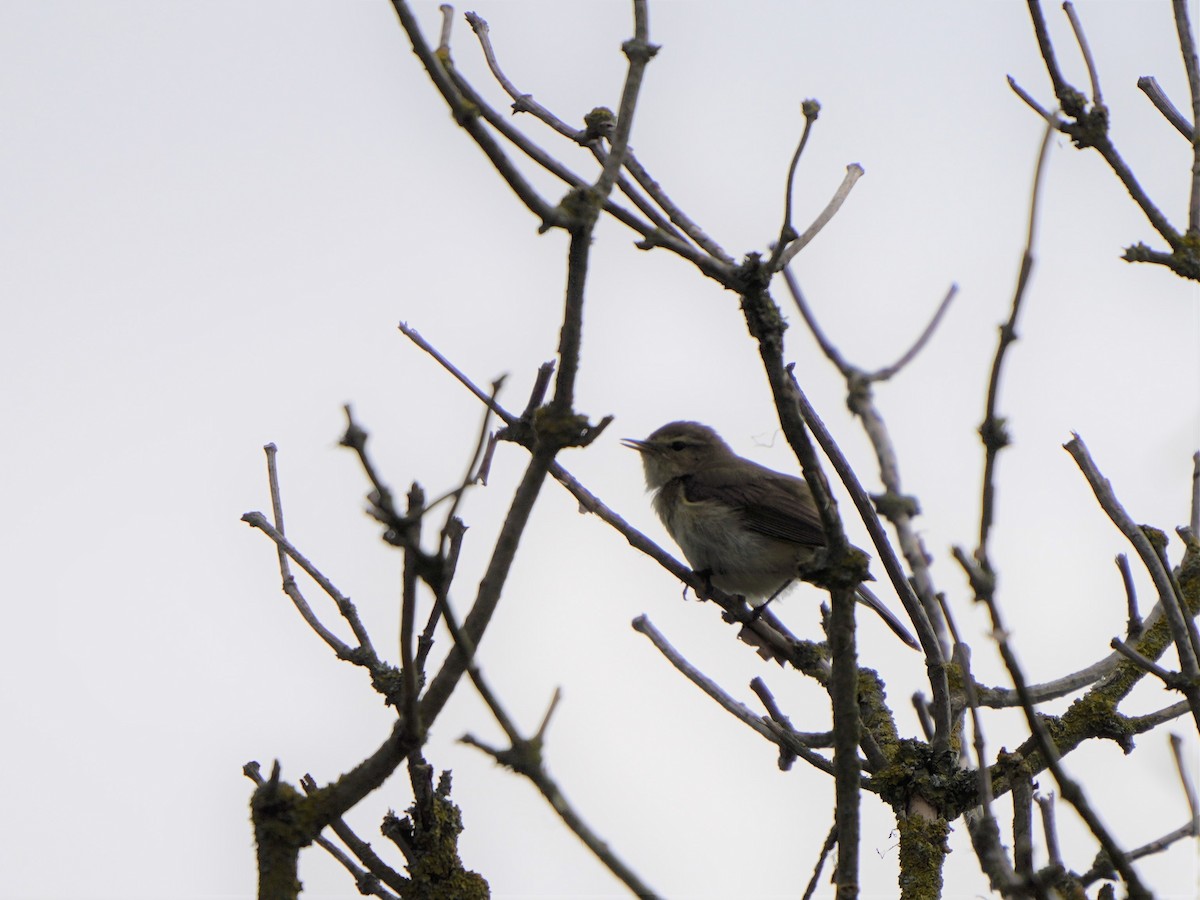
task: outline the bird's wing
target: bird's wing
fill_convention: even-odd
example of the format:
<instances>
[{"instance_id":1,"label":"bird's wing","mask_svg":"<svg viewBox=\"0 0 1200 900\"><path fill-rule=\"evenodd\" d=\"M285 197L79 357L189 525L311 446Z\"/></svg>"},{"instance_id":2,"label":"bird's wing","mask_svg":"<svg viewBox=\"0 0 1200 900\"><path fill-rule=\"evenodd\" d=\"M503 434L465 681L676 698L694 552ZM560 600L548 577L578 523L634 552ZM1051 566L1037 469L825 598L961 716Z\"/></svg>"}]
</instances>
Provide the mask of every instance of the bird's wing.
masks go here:
<instances>
[{"instance_id":1,"label":"bird's wing","mask_svg":"<svg viewBox=\"0 0 1200 900\"><path fill-rule=\"evenodd\" d=\"M823 529L808 487L802 480L759 466L758 478L746 479L744 470L723 467L714 467L684 478L684 497L691 502L716 501L735 506L741 510L746 527L755 532L780 540L804 546L822 546L826 543Z\"/></svg>"}]
</instances>

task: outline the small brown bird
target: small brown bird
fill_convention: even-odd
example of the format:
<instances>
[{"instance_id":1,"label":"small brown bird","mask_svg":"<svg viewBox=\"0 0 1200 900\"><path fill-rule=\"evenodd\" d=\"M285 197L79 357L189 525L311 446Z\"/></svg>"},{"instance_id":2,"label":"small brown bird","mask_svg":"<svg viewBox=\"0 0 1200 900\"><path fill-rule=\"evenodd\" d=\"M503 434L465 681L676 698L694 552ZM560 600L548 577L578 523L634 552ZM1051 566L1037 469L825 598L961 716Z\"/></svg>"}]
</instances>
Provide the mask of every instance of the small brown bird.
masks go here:
<instances>
[{"instance_id":1,"label":"small brown bird","mask_svg":"<svg viewBox=\"0 0 1200 900\"><path fill-rule=\"evenodd\" d=\"M641 454L648 489L654 492L652 505L694 570L708 575L715 586L731 594L740 594L754 605L762 605L789 588L827 542L809 485L801 478L777 472L735 454L712 428L695 422L677 420L658 429L645 440L625 439L621 442ZM859 585L856 598L877 613L906 644L919 650L919 645L899 619L870 591Z\"/></svg>"}]
</instances>

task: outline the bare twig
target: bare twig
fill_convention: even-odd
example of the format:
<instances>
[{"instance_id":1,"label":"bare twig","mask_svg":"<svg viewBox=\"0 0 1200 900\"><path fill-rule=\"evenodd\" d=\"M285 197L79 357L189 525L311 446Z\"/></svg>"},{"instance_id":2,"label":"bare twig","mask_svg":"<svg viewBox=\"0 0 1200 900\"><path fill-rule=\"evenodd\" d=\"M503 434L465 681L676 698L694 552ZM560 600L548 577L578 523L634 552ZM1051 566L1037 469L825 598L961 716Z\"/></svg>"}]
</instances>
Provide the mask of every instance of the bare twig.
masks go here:
<instances>
[{"instance_id":1,"label":"bare twig","mask_svg":"<svg viewBox=\"0 0 1200 900\"><path fill-rule=\"evenodd\" d=\"M1064 80L1058 67L1038 0L1027 0L1041 52L1061 107L1072 122L1051 117L1010 79L1010 83L1026 102L1039 111L1054 128L1069 136L1078 148L1093 147L1101 155L1154 228L1171 248L1171 254L1160 253L1140 244L1126 248L1123 258L1131 262L1149 262L1166 266L1181 276L1195 280L1200 277L1200 262L1195 251L1149 197L1110 139L1108 132L1108 112L1099 102L1089 109L1086 97ZM1194 232L1200 219L1200 145L1194 149L1193 175L1189 208L1189 233ZM1195 67L1195 51L1187 21L1185 0L1174 0L1177 25L1185 24L1180 38L1186 65L1190 54L1191 66ZM1193 92L1194 119L1198 114L1200 95L1197 91L1198 82L1189 77Z\"/></svg>"},{"instance_id":2,"label":"bare twig","mask_svg":"<svg viewBox=\"0 0 1200 900\"><path fill-rule=\"evenodd\" d=\"M1031 195L1026 240L1008 320L1000 328L1000 336L990 375L984 419L980 431L985 451L980 520L979 541L975 557L983 577L973 587L977 594L990 596L994 588L994 574L988 557L987 546L995 514L995 482L997 455L1009 442L1005 420L997 414L1002 369L1009 346L1017 339L1016 326L1034 262L1033 250L1036 236L1037 214L1041 193L1043 175L1052 133L1048 123L1044 130L1037 158ZM1046 62L1049 67L1052 60L1052 55Z\"/></svg>"},{"instance_id":3,"label":"bare twig","mask_svg":"<svg viewBox=\"0 0 1200 900\"><path fill-rule=\"evenodd\" d=\"M994 596L982 597L991 618L994 636L1005 666L1021 699L1021 706L1034 743L1052 774L1064 799L1068 801L1085 822L1125 881L1130 897L1139 900L1150 900L1152 895L1142 883L1136 871L1132 867L1128 858L1091 806L1078 782L1069 777L1062 765L1058 749L1043 723L1027 690L1023 670L1009 644L1008 633L1004 626Z\"/></svg>"},{"instance_id":4,"label":"bare twig","mask_svg":"<svg viewBox=\"0 0 1200 900\"><path fill-rule=\"evenodd\" d=\"M494 78L514 101L513 112L530 113L560 134L573 140L578 140L578 132L535 100L531 94L522 92L515 86L500 67L490 37L490 28L487 22L475 12L466 12L465 17L479 42L488 66Z\"/></svg>"},{"instance_id":5,"label":"bare twig","mask_svg":"<svg viewBox=\"0 0 1200 900\"><path fill-rule=\"evenodd\" d=\"M1186 824L1163 836L1131 851L1128 855L1131 860L1135 860L1164 851L1182 839L1200 836L1200 819L1195 788L1186 770L1182 756L1182 741L1178 735L1170 734L1170 742L1173 756L1189 808L1190 818ZM1108 871L1111 867L1107 858L1101 855L1091 869L1080 878L1080 883L1086 885L1102 878L1108 877Z\"/></svg>"},{"instance_id":6,"label":"bare twig","mask_svg":"<svg viewBox=\"0 0 1200 900\"><path fill-rule=\"evenodd\" d=\"M1144 627L1138 608L1136 590L1127 556L1123 554L1118 554L1115 560L1119 570L1126 595L1127 605L1127 625L1126 629L1127 639L1135 639L1143 633Z\"/></svg>"},{"instance_id":7,"label":"bare twig","mask_svg":"<svg viewBox=\"0 0 1200 900\"><path fill-rule=\"evenodd\" d=\"M837 834L836 825L830 829L820 852L811 877L801 900L811 900L817 888L824 862L835 845L837 840Z\"/></svg>"},{"instance_id":8,"label":"bare twig","mask_svg":"<svg viewBox=\"0 0 1200 900\"><path fill-rule=\"evenodd\" d=\"M958 289L956 284L952 284L932 317L921 334L909 349L894 363L869 374L867 378L871 381L886 381L894 376L912 361L928 342L956 295Z\"/></svg>"},{"instance_id":9,"label":"bare twig","mask_svg":"<svg viewBox=\"0 0 1200 900\"><path fill-rule=\"evenodd\" d=\"M634 22L634 36L621 45L629 63L620 103L615 131L611 139L609 157L605 160L602 172L594 186L594 190L602 199L610 193L623 166L633 122L633 118L644 72L647 65L659 48L650 42L647 5L646 0L633 0Z\"/></svg>"},{"instance_id":10,"label":"bare twig","mask_svg":"<svg viewBox=\"0 0 1200 900\"><path fill-rule=\"evenodd\" d=\"M724 254L717 258L687 243L671 225L626 182L622 179L617 183L650 221L645 221L609 197L602 200L605 211L640 235L642 239L636 246L646 250L660 246L690 261L707 276L727 286L730 281L732 267L728 256ZM535 162L573 188L583 189L588 182L538 146L511 124L509 120L487 104L453 66L447 66L448 75L467 100L475 105L488 123ZM690 238L696 239L696 235L688 233Z\"/></svg>"},{"instance_id":11,"label":"bare twig","mask_svg":"<svg viewBox=\"0 0 1200 900\"><path fill-rule=\"evenodd\" d=\"M454 491L451 505L447 513L440 534L440 553L444 557L448 549L450 522L456 518L462 496L468 487L476 483L486 484L486 467L490 466L491 455L495 443L489 440L490 414L505 380L505 376L501 376L492 382L490 395L493 402L485 406L485 411L483 415L475 448L459 488Z\"/></svg>"},{"instance_id":12,"label":"bare twig","mask_svg":"<svg viewBox=\"0 0 1200 900\"><path fill-rule=\"evenodd\" d=\"M1060 104L1069 115L1075 116L1082 111L1084 100L1065 80L1061 74L1040 5L1040 0L1026 0L1029 10L1040 52L1045 63L1054 93Z\"/></svg>"},{"instance_id":13,"label":"bare twig","mask_svg":"<svg viewBox=\"0 0 1200 900\"><path fill-rule=\"evenodd\" d=\"M1190 141L1194 133L1194 127L1172 103L1154 77L1150 76L1143 76L1137 80L1137 87L1142 90L1160 112L1180 133L1184 137Z\"/></svg>"},{"instance_id":14,"label":"bare twig","mask_svg":"<svg viewBox=\"0 0 1200 900\"><path fill-rule=\"evenodd\" d=\"M1200 452L1193 454L1193 468L1191 486L1191 498L1189 520L1189 527L1193 535L1200 535Z\"/></svg>"},{"instance_id":15,"label":"bare twig","mask_svg":"<svg viewBox=\"0 0 1200 900\"><path fill-rule=\"evenodd\" d=\"M637 193L633 185L623 178L618 179L617 186L663 231L678 238L685 236L713 257L726 265L732 265L733 259L677 206L637 160L631 149L627 147L624 165L636 182L665 214L665 218ZM467 13L467 17L480 43L490 70L500 85L514 99L513 112L528 112L566 138L589 147L603 166L609 154L601 148L597 133L600 129L587 128L583 131L577 131L526 92L522 92L510 80L501 68L490 39L489 28L485 20L474 13Z\"/></svg>"},{"instance_id":16,"label":"bare twig","mask_svg":"<svg viewBox=\"0 0 1200 900\"><path fill-rule=\"evenodd\" d=\"M750 687L766 708L771 719L786 728L794 737L810 747L827 747L832 746L832 731L816 732L801 732L794 729L788 716L782 712L769 688L761 677L756 677L750 681Z\"/></svg>"},{"instance_id":17,"label":"bare twig","mask_svg":"<svg viewBox=\"0 0 1200 900\"><path fill-rule=\"evenodd\" d=\"M438 9L442 14L442 22L438 48L438 53L444 55L448 55L450 50L449 46L454 14L454 8L449 4L441 4Z\"/></svg>"},{"instance_id":18,"label":"bare twig","mask_svg":"<svg viewBox=\"0 0 1200 900\"><path fill-rule=\"evenodd\" d=\"M335 652L339 658L357 662L372 668L381 665L352 602L339 591L319 570L267 521L261 512L248 512L242 516L242 521L263 532L315 581L334 601L342 615L346 618L360 643L359 648L355 649L339 639L319 621L296 587L294 579L285 582L284 589L308 624Z\"/></svg>"},{"instance_id":19,"label":"bare twig","mask_svg":"<svg viewBox=\"0 0 1200 900\"><path fill-rule=\"evenodd\" d=\"M855 370L842 356L839 350L825 335L807 302L794 273L785 265L782 270L785 282L793 299L807 326L824 354L846 378L852 375Z\"/></svg>"},{"instance_id":20,"label":"bare twig","mask_svg":"<svg viewBox=\"0 0 1200 900\"><path fill-rule=\"evenodd\" d=\"M423 671L419 673L416 665L414 644L418 581L422 562L420 558L420 535L422 522L419 512L424 505L424 495L419 485L414 482L408 496L408 533L405 537L404 563L402 575L400 640L401 670L403 690L402 705L404 720L414 736L420 743L423 732L418 705L419 688L425 680Z\"/></svg>"},{"instance_id":21,"label":"bare twig","mask_svg":"<svg viewBox=\"0 0 1200 900\"><path fill-rule=\"evenodd\" d=\"M329 827L360 861L366 866L370 877L374 877L402 895L412 887L410 881L390 866L374 852L369 843L359 837L342 817L338 817L331 821ZM310 795L319 789L314 778L307 773L301 780L301 787ZM317 843L329 850L327 839L319 836ZM347 867L356 876L356 880L361 886L365 880L354 870Z\"/></svg>"},{"instance_id":22,"label":"bare twig","mask_svg":"<svg viewBox=\"0 0 1200 900\"><path fill-rule=\"evenodd\" d=\"M794 731L782 716L772 716L768 719L756 714L743 704L731 697L714 682L686 660L654 626L644 615L634 619L632 623L634 630L646 636L660 653L683 675L717 703L720 707L763 737L828 774L833 774L833 765L828 759L811 750L810 746L828 746L825 733L806 735ZM810 744L807 737L815 738L816 744Z\"/></svg>"},{"instance_id":23,"label":"bare twig","mask_svg":"<svg viewBox=\"0 0 1200 900\"><path fill-rule=\"evenodd\" d=\"M934 733L934 726L932 718L929 711L930 705L923 693L919 692L915 692L911 698L911 703L918 717L919 723L926 740L928 741L932 740Z\"/></svg>"},{"instance_id":24,"label":"bare twig","mask_svg":"<svg viewBox=\"0 0 1200 900\"><path fill-rule=\"evenodd\" d=\"M1156 676L1168 687L1176 686L1178 682L1178 675L1169 671L1143 656L1122 641L1114 638L1109 645L1140 669Z\"/></svg>"},{"instance_id":25,"label":"bare twig","mask_svg":"<svg viewBox=\"0 0 1200 900\"><path fill-rule=\"evenodd\" d=\"M441 61L425 40L416 18L404 0L392 0L392 6L417 55L431 79L453 112L456 121L472 138L488 157L499 174L519 198L540 220L544 229L561 224L558 209L543 199L516 167L500 145L492 136L476 114L476 110L466 103L461 93L453 83Z\"/></svg>"},{"instance_id":26,"label":"bare twig","mask_svg":"<svg viewBox=\"0 0 1200 900\"><path fill-rule=\"evenodd\" d=\"M1200 832L1200 804L1198 804L1196 790L1192 780L1187 771L1183 757L1183 740L1178 735L1171 733L1169 737L1174 761L1184 791L1191 817L1191 824L1194 831Z\"/></svg>"},{"instance_id":27,"label":"bare twig","mask_svg":"<svg viewBox=\"0 0 1200 900\"><path fill-rule=\"evenodd\" d=\"M930 557L921 538L912 527L911 521L917 512L916 500L902 493L898 460L885 424L872 400L870 383L878 377L889 377L912 359L929 337L957 289L952 287L923 334L914 345L895 366L871 375L865 374L846 360L822 331L807 303L791 268L783 268L784 279L797 306L822 350L847 380L849 391L848 403L852 411L859 416L878 459L881 477L886 490L884 495L872 498L878 511L888 519L896 530L900 547L912 573L912 582L919 600L939 636L945 635L936 598L936 591L929 567Z\"/></svg>"},{"instance_id":28,"label":"bare twig","mask_svg":"<svg viewBox=\"0 0 1200 900\"><path fill-rule=\"evenodd\" d=\"M1037 800L1041 814L1047 854L1050 864L1055 867L1061 869L1065 868L1061 854L1056 825L1055 807L1054 802L1055 797L1054 792L1043 795L1039 793Z\"/></svg>"},{"instance_id":29,"label":"bare twig","mask_svg":"<svg viewBox=\"0 0 1200 900\"><path fill-rule=\"evenodd\" d=\"M1019 98L1045 121L1054 123L1055 128L1061 131L1065 128L1065 123L1058 119L1055 114L1041 106L1030 93L1020 86L1012 76L1007 76L1007 80L1010 87Z\"/></svg>"},{"instance_id":30,"label":"bare twig","mask_svg":"<svg viewBox=\"0 0 1200 900\"><path fill-rule=\"evenodd\" d=\"M1102 97L1097 70L1079 18L1075 10L1074 4L1068 1L1062 4L1068 18L1084 59L1092 87L1092 103L1096 106L1103 106Z\"/></svg>"},{"instance_id":31,"label":"bare twig","mask_svg":"<svg viewBox=\"0 0 1200 900\"><path fill-rule=\"evenodd\" d=\"M1092 460L1081 438L1077 434L1063 447L1070 453L1085 476L1103 510L1134 547L1153 580L1169 624L1178 654L1182 673L1185 677L1182 688L1193 709L1193 715L1200 726L1200 669L1197 664L1197 647L1200 642L1197 638L1195 622L1184 608L1168 568L1164 564L1142 528L1134 522L1117 499L1108 480L1102 476Z\"/></svg>"},{"instance_id":32,"label":"bare twig","mask_svg":"<svg viewBox=\"0 0 1200 900\"><path fill-rule=\"evenodd\" d=\"M1027 773L1012 776L1013 827L1013 854L1014 868L1017 874L1026 881L1032 880L1033 874L1032 810L1033 798L1033 778Z\"/></svg>"},{"instance_id":33,"label":"bare twig","mask_svg":"<svg viewBox=\"0 0 1200 900\"><path fill-rule=\"evenodd\" d=\"M788 264L828 223L844 203L856 183L864 174L864 168L856 163L848 164L846 174L831 200L808 228L792 242L780 256L778 263L772 271L778 271Z\"/></svg>"},{"instance_id":34,"label":"bare twig","mask_svg":"<svg viewBox=\"0 0 1200 900\"><path fill-rule=\"evenodd\" d=\"M527 739L523 737L474 662L476 644L464 628L460 628L448 604L443 604L443 618L454 640L456 649L464 660L467 674L511 744L508 750L502 750L491 747L469 734L463 736L462 741L487 753L499 762L529 779L541 793L563 822L608 869L639 898L653 898L657 896L608 846L584 821L567 800L542 764L541 753L549 720L559 701L560 693L557 688L535 737Z\"/></svg>"},{"instance_id":35,"label":"bare twig","mask_svg":"<svg viewBox=\"0 0 1200 900\"><path fill-rule=\"evenodd\" d=\"M1045 683L1027 686L1026 692L1035 703L1040 703L1069 695L1080 689L1093 684L1106 677L1115 670L1120 660L1120 654L1114 652L1093 664L1078 671ZM976 685L981 706L989 708L1004 708L1020 705L1020 697L1015 690Z\"/></svg>"},{"instance_id":36,"label":"bare twig","mask_svg":"<svg viewBox=\"0 0 1200 900\"><path fill-rule=\"evenodd\" d=\"M1187 700L1182 700L1156 711L1142 716L1129 717L1126 721L1131 731L1138 734L1149 732L1160 725L1178 718L1191 712L1191 706Z\"/></svg>"},{"instance_id":37,"label":"bare twig","mask_svg":"<svg viewBox=\"0 0 1200 900\"><path fill-rule=\"evenodd\" d=\"M994 798L986 754L985 741L981 718L979 714L979 702L975 681L970 668L970 647L962 641L950 608L943 598L941 603L943 615L954 641L954 661L959 667L968 709L972 722L972 744L980 777L980 802L985 816L995 819L991 805Z\"/></svg>"},{"instance_id":38,"label":"bare twig","mask_svg":"<svg viewBox=\"0 0 1200 900\"><path fill-rule=\"evenodd\" d=\"M793 196L795 188L795 175L799 160L808 141L812 128L819 115L820 105L815 99L803 101L801 107L805 122L800 139L790 162L786 180L784 217L776 244L767 266L768 271L778 271L781 257L791 241L798 236L794 228L792 220Z\"/></svg>"},{"instance_id":39,"label":"bare twig","mask_svg":"<svg viewBox=\"0 0 1200 900\"><path fill-rule=\"evenodd\" d=\"M672 201L659 184L645 169L637 159L631 147L627 151L626 167L637 183L668 216L669 221L706 252L731 270L734 262L733 258L676 204ZM629 193L623 185L622 189Z\"/></svg>"},{"instance_id":40,"label":"bare twig","mask_svg":"<svg viewBox=\"0 0 1200 900\"><path fill-rule=\"evenodd\" d=\"M1193 131L1200 126L1200 62L1197 57L1196 44L1189 18L1188 0L1171 0L1183 64L1187 75L1192 111ZM1188 230L1191 235L1200 232L1200 143L1193 140L1193 157L1192 178L1190 186L1188 213Z\"/></svg>"},{"instance_id":41,"label":"bare twig","mask_svg":"<svg viewBox=\"0 0 1200 900\"><path fill-rule=\"evenodd\" d=\"M935 726L935 748L941 750L947 748L950 736L949 690L944 669L941 663L944 659L937 634L923 605L916 596L884 532L872 503L859 482L853 469L789 370L789 377L797 408L846 488L880 555L880 560L913 624L929 665Z\"/></svg>"}]
</instances>

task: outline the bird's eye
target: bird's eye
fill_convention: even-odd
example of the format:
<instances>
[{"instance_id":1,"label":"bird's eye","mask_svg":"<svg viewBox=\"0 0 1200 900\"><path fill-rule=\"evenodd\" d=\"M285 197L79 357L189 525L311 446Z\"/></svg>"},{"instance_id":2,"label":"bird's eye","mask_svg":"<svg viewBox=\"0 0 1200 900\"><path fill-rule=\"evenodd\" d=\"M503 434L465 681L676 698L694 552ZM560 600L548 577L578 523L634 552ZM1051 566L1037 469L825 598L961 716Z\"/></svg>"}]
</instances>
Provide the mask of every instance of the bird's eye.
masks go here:
<instances>
[{"instance_id":1,"label":"bird's eye","mask_svg":"<svg viewBox=\"0 0 1200 900\"><path fill-rule=\"evenodd\" d=\"M687 445L685 441L681 440L676 440L670 443L670 448L674 451L678 452L685 449Z\"/></svg>"}]
</instances>

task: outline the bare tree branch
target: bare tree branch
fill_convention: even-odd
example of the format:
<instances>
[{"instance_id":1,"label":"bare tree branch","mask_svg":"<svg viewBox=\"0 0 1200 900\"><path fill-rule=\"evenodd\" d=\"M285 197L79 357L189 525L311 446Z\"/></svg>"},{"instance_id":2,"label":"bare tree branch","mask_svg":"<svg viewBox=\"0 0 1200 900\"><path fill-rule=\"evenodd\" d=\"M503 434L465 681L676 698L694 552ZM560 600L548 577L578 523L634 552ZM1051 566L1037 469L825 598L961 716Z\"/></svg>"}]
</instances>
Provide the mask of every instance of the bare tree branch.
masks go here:
<instances>
[{"instance_id":1,"label":"bare tree branch","mask_svg":"<svg viewBox=\"0 0 1200 900\"><path fill-rule=\"evenodd\" d=\"M1153 76L1144 76L1138 79L1137 85L1147 96L1164 117L1179 131L1181 135L1190 141L1193 137L1194 127L1172 103Z\"/></svg>"},{"instance_id":2,"label":"bare tree branch","mask_svg":"<svg viewBox=\"0 0 1200 900\"><path fill-rule=\"evenodd\" d=\"M466 670L475 687L509 740L510 746L506 751L493 748L469 734L463 736L462 741L489 754L498 762L526 777L542 794L565 824L612 874L624 884L639 898L653 898L658 897L628 865L624 863L584 821L566 799L558 785L546 771L542 763L542 749L550 718L560 696L557 690L537 732L531 740L523 737L474 662L475 643L458 624L448 605L442 607L444 620L454 640L456 649L466 661Z\"/></svg>"},{"instance_id":3,"label":"bare tree branch","mask_svg":"<svg viewBox=\"0 0 1200 900\"><path fill-rule=\"evenodd\" d=\"M1195 622L1184 608L1170 574L1142 528L1135 523L1116 498L1110 483L1100 473L1079 436L1075 435L1064 447L1074 458L1087 479L1103 510L1131 543L1146 567L1159 593L1159 601L1163 606L1179 656L1182 672L1185 678L1181 688L1192 707L1194 717L1200 728L1200 669L1197 665L1199 639L1197 638Z\"/></svg>"},{"instance_id":4,"label":"bare tree branch","mask_svg":"<svg viewBox=\"0 0 1200 900\"><path fill-rule=\"evenodd\" d=\"M1198 60L1195 40L1189 18L1188 0L1172 0L1172 6L1182 59L1187 76L1192 110L1193 134L1200 121L1200 64ZM1188 208L1188 232L1193 235L1200 232L1200 144L1193 140L1193 161Z\"/></svg>"},{"instance_id":5,"label":"bare tree branch","mask_svg":"<svg viewBox=\"0 0 1200 900\"><path fill-rule=\"evenodd\" d=\"M972 579L972 587L981 598L990 597L994 589L994 575L988 555L987 545L995 513L995 476L998 453L1010 442L1005 419L997 415L1002 368L1009 346L1017 339L1016 326L1034 262L1033 248L1035 244L1037 217L1043 176L1052 132L1049 123L1043 132L1034 173L1026 240L1009 317L1000 329L1000 336L989 380L984 420L980 427L985 452L980 519L979 542L975 554L979 577ZM1053 55L1047 59L1047 66L1051 67ZM1036 2L1031 1L1031 7L1036 7Z\"/></svg>"},{"instance_id":6,"label":"bare tree branch","mask_svg":"<svg viewBox=\"0 0 1200 900\"><path fill-rule=\"evenodd\" d=\"M802 250L807 246L841 208L854 186L864 173L863 167L855 162L847 166L847 172L841 184L827 205L808 228L794 240L780 256L778 262L772 271L779 271L784 267Z\"/></svg>"}]
</instances>

